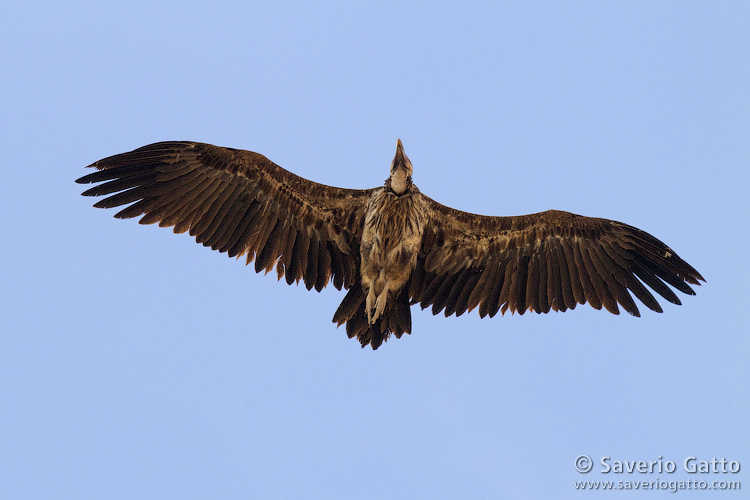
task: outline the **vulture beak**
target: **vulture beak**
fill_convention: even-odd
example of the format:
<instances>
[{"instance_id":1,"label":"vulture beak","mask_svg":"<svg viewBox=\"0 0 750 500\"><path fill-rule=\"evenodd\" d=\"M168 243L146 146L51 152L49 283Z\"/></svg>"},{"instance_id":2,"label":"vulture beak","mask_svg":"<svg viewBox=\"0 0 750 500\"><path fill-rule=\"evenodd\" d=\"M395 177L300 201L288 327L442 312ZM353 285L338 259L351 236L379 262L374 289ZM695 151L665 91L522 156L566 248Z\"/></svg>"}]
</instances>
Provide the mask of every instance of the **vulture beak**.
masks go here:
<instances>
[{"instance_id":1,"label":"vulture beak","mask_svg":"<svg viewBox=\"0 0 750 500\"><path fill-rule=\"evenodd\" d=\"M411 183L411 177L413 169L410 161L404 152L402 142L398 139L396 153L390 168L390 187L396 194L401 195L406 191Z\"/></svg>"},{"instance_id":2,"label":"vulture beak","mask_svg":"<svg viewBox=\"0 0 750 500\"><path fill-rule=\"evenodd\" d=\"M401 169L408 170L407 166L407 162L409 161L404 152L403 145L400 139L398 139L396 153L392 165L392 171L397 169Z\"/></svg>"}]
</instances>

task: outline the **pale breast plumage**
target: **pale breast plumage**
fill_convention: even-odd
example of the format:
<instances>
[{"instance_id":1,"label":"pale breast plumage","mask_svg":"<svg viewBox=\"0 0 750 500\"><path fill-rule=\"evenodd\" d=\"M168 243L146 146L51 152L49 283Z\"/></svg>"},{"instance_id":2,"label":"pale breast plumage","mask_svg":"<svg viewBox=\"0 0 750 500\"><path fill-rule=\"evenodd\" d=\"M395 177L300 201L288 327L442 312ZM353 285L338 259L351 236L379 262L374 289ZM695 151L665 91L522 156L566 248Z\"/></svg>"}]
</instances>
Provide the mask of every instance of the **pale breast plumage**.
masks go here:
<instances>
[{"instance_id":1,"label":"pale breast plumage","mask_svg":"<svg viewBox=\"0 0 750 500\"><path fill-rule=\"evenodd\" d=\"M416 264L428 210L424 199L414 185L405 194L397 195L386 186L375 192L367 205L361 247L361 280L366 299L365 305L369 324L374 323L384 312L389 299L405 286Z\"/></svg>"}]
</instances>

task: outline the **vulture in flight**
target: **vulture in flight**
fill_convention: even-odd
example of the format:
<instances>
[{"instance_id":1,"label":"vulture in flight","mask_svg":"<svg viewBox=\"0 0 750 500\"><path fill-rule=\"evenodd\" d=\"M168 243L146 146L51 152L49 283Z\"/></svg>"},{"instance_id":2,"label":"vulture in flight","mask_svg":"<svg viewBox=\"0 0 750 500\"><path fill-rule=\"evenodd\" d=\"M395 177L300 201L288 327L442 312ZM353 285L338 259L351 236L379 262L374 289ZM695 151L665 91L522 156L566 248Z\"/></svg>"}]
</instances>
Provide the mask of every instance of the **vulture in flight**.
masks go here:
<instances>
[{"instance_id":1,"label":"vulture in flight","mask_svg":"<svg viewBox=\"0 0 750 500\"><path fill-rule=\"evenodd\" d=\"M273 270L289 284L302 280L307 289L321 290L329 283L348 290L332 321L345 327L348 336L376 349L393 334L397 338L411 331L411 304L431 307L433 314L460 315L477 307L480 317L498 313L565 311L583 303L618 314L620 307L634 316L641 315L633 296L654 312L663 312L649 288L671 303L681 304L670 286L688 295L696 294L689 285L699 285L703 277L664 243L642 230L620 222L554 210L522 216L498 217L466 213L440 204L422 194L412 181L412 165L399 139L388 177L383 186L362 190L338 188L309 181L282 168L258 153L194 142L159 142L97 161L90 166L98 170L76 180L79 184L100 183L83 192L83 196L108 196L93 205L100 208L124 207L115 218L142 217L139 223L173 227L175 233L189 232L198 242L233 257L246 256L247 265L254 261L255 272Z\"/></svg>"}]
</instances>

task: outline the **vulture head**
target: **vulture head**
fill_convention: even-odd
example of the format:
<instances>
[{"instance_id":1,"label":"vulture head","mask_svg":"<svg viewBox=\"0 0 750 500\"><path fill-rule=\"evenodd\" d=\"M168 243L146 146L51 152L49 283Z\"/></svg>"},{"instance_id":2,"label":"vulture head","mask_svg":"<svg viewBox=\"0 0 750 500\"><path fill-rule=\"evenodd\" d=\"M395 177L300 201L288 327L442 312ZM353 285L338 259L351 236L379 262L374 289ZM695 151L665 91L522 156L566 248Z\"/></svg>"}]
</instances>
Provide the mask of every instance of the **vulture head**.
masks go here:
<instances>
[{"instance_id":1,"label":"vulture head","mask_svg":"<svg viewBox=\"0 0 750 500\"><path fill-rule=\"evenodd\" d=\"M411 162L404 152L403 146L401 140L398 138L396 153L391 165L390 172L390 187L397 195L401 195L406 191L408 186L411 182L411 178L413 170Z\"/></svg>"}]
</instances>

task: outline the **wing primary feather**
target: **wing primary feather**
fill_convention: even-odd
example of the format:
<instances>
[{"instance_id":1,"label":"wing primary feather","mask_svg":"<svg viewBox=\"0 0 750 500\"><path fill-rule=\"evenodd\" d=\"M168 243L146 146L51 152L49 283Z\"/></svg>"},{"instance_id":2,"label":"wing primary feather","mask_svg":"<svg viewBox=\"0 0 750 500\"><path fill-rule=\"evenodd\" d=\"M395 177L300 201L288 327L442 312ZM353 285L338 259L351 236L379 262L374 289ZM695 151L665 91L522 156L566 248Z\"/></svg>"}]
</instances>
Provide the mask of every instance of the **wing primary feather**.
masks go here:
<instances>
[{"instance_id":1,"label":"wing primary feather","mask_svg":"<svg viewBox=\"0 0 750 500\"><path fill-rule=\"evenodd\" d=\"M626 288L627 281L626 272L619 267L615 262L610 259L600 244L590 247L590 256L595 266L599 271L600 275L605 279L605 284L619 305L623 307L625 311L634 316L639 317L640 313L635 303Z\"/></svg>"},{"instance_id":2,"label":"wing primary feather","mask_svg":"<svg viewBox=\"0 0 750 500\"><path fill-rule=\"evenodd\" d=\"M602 303L599 298L595 289L591 282L587 269L583 261L582 250L579 244L575 242L572 247L572 251L579 278L581 282L582 288L586 301L593 307L599 311L602 307Z\"/></svg>"},{"instance_id":3,"label":"wing primary feather","mask_svg":"<svg viewBox=\"0 0 750 500\"><path fill-rule=\"evenodd\" d=\"M189 203L193 199L201 192L205 189L204 180L199 175L195 175L193 180L170 194L161 197L159 207L154 210L160 214L159 223L160 227L170 227L175 225L179 221L179 216L185 214L185 208Z\"/></svg>"},{"instance_id":4,"label":"wing primary feather","mask_svg":"<svg viewBox=\"0 0 750 500\"><path fill-rule=\"evenodd\" d=\"M635 275L665 299L674 304L681 305L681 303L679 299L670 288L648 269L644 267L639 263L634 261L633 264L633 271Z\"/></svg>"},{"instance_id":5,"label":"wing primary feather","mask_svg":"<svg viewBox=\"0 0 750 500\"><path fill-rule=\"evenodd\" d=\"M102 196L121 191L134 188L138 186L155 184L157 180L157 173L154 171L147 171L144 175L125 177L117 175L110 180L101 184L92 187L82 193L82 196Z\"/></svg>"},{"instance_id":6,"label":"wing primary feather","mask_svg":"<svg viewBox=\"0 0 750 500\"><path fill-rule=\"evenodd\" d=\"M568 265L568 269L571 285L571 289L575 300L578 304L582 304L586 303L586 297L583 286L583 279L580 271L579 271L577 261L578 257L573 245L567 242L561 245L565 259Z\"/></svg>"},{"instance_id":7,"label":"wing primary feather","mask_svg":"<svg viewBox=\"0 0 750 500\"><path fill-rule=\"evenodd\" d=\"M147 193L146 190L157 185L155 181L148 184L134 187L103 199L95 203L93 207L100 208L112 208L142 200L142 198L146 197L155 193Z\"/></svg>"},{"instance_id":8,"label":"wing primary feather","mask_svg":"<svg viewBox=\"0 0 750 500\"><path fill-rule=\"evenodd\" d=\"M699 281L706 281L696 270L680 257L668 246L653 236L646 232L630 226L622 224L629 231L624 234L624 239L631 242L639 249L639 253L674 275L679 279L684 280L691 284L700 285Z\"/></svg>"},{"instance_id":9,"label":"wing primary feather","mask_svg":"<svg viewBox=\"0 0 750 500\"><path fill-rule=\"evenodd\" d=\"M210 195L203 199L201 203L195 207L195 215L189 231L189 235L196 237L196 241L201 236L208 227L213 219L216 200L222 198L222 189L220 189L220 183L217 183L217 187Z\"/></svg>"},{"instance_id":10,"label":"wing primary feather","mask_svg":"<svg viewBox=\"0 0 750 500\"><path fill-rule=\"evenodd\" d=\"M155 180L151 180L152 176L148 176L147 182L141 184L103 199L93 205L98 208L112 208L140 200L149 200L169 193L174 187L179 186L190 181L191 177L180 171L182 179L177 178L166 182L161 182L157 175Z\"/></svg>"},{"instance_id":11,"label":"wing primary feather","mask_svg":"<svg viewBox=\"0 0 750 500\"><path fill-rule=\"evenodd\" d=\"M689 285L673 274L658 264L638 254L637 259L641 265L646 268L665 282L682 292L688 295L695 295L694 290Z\"/></svg>"},{"instance_id":12,"label":"wing primary feather","mask_svg":"<svg viewBox=\"0 0 750 500\"><path fill-rule=\"evenodd\" d=\"M145 211L145 207L146 203L143 199L137 202L130 205L116 213L113 217L120 219L127 219L137 217L142 215Z\"/></svg>"},{"instance_id":13,"label":"wing primary feather","mask_svg":"<svg viewBox=\"0 0 750 500\"><path fill-rule=\"evenodd\" d=\"M606 283L606 277L600 275L598 270L595 265L591 253L588 242L581 247L581 252L584 264L586 267L590 278L599 298L606 309L613 314L619 314L619 309L616 301Z\"/></svg>"},{"instance_id":14,"label":"wing primary feather","mask_svg":"<svg viewBox=\"0 0 750 500\"><path fill-rule=\"evenodd\" d=\"M157 172L157 166L159 171L167 172L184 168L184 163L168 165L153 161L145 162L139 161L132 165L118 163L116 167L109 167L86 175L76 180L76 183L83 184L108 181L114 179L130 179L140 177L146 177ZM103 168L100 164L103 161L99 161L88 167Z\"/></svg>"},{"instance_id":15,"label":"wing primary feather","mask_svg":"<svg viewBox=\"0 0 750 500\"><path fill-rule=\"evenodd\" d=\"M659 313L664 312L658 302L649 291L633 273L629 270L622 270L627 280L627 288L644 304L650 309Z\"/></svg>"},{"instance_id":16,"label":"wing primary feather","mask_svg":"<svg viewBox=\"0 0 750 500\"><path fill-rule=\"evenodd\" d=\"M177 210L182 204L182 200L191 200L195 198L198 193L203 191L199 189L201 181L200 177L196 175L190 181L180 185L176 185L172 191L156 198L150 202L144 201L141 212L147 214L138 222L141 224L148 224L157 220L163 221L167 214ZM151 213L160 218L158 219L150 217ZM174 224L168 224L167 226Z\"/></svg>"},{"instance_id":17,"label":"wing primary feather","mask_svg":"<svg viewBox=\"0 0 750 500\"><path fill-rule=\"evenodd\" d=\"M220 182L217 180L212 180L206 187L206 188L196 195L190 202L189 209L184 217L175 226L174 231L178 233L183 233L187 230L191 236L195 236L194 227L198 220L202 215L205 209L205 204L210 203L210 199L220 187Z\"/></svg>"},{"instance_id":18,"label":"wing primary feather","mask_svg":"<svg viewBox=\"0 0 750 500\"><path fill-rule=\"evenodd\" d=\"M206 190L210 188L211 183L207 183L201 180L201 183L196 186L193 190L187 193L182 197L176 200L166 210L159 226L166 227L174 226L173 231L177 234L185 232L190 227L185 222L189 215L193 212L195 200L201 199Z\"/></svg>"}]
</instances>

